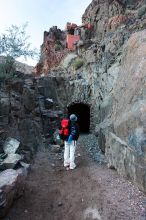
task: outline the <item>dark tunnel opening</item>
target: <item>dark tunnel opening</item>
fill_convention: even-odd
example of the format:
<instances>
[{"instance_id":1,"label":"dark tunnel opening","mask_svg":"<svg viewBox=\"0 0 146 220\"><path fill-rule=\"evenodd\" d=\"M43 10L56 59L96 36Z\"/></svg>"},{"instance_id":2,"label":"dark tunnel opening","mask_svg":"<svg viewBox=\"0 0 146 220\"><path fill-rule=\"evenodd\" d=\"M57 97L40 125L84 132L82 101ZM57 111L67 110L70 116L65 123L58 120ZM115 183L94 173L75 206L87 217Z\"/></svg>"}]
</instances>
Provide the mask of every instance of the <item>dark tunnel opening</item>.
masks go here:
<instances>
[{"instance_id":1,"label":"dark tunnel opening","mask_svg":"<svg viewBox=\"0 0 146 220\"><path fill-rule=\"evenodd\" d=\"M77 104L73 104L68 107L68 116L72 115L70 114L74 114L78 117L78 121L80 132L81 133L89 133L90 129L90 107L88 105L80 103L75 103Z\"/></svg>"}]
</instances>

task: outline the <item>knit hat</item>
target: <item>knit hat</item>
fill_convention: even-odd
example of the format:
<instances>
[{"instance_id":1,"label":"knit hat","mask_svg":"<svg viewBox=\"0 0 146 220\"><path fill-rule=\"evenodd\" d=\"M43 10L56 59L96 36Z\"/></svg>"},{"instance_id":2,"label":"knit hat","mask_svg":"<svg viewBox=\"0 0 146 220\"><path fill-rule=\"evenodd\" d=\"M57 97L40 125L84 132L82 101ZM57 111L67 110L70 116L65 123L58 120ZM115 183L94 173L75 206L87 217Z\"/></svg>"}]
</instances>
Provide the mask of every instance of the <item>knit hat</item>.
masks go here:
<instances>
[{"instance_id":1,"label":"knit hat","mask_svg":"<svg viewBox=\"0 0 146 220\"><path fill-rule=\"evenodd\" d=\"M73 121L77 121L77 116L75 114L71 114L73 115L70 115L70 120Z\"/></svg>"}]
</instances>

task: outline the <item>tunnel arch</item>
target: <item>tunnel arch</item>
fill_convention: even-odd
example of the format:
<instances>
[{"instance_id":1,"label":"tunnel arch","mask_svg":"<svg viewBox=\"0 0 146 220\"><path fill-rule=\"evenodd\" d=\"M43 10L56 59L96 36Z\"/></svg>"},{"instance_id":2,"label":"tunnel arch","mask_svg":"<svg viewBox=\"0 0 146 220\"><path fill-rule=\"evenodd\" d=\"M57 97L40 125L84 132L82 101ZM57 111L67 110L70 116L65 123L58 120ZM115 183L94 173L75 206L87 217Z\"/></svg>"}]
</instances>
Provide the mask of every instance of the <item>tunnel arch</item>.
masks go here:
<instances>
[{"instance_id":1,"label":"tunnel arch","mask_svg":"<svg viewBox=\"0 0 146 220\"><path fill-rule=\"evenodd\" d=\"M68 108L68 115L69 117L72 113L73 114L77 115L78 119L78 122L81 134L82 133L89 133L90 131L90 106L88 104L80 103L73 103L69 105Z\"/></svg>"}]
</instances>

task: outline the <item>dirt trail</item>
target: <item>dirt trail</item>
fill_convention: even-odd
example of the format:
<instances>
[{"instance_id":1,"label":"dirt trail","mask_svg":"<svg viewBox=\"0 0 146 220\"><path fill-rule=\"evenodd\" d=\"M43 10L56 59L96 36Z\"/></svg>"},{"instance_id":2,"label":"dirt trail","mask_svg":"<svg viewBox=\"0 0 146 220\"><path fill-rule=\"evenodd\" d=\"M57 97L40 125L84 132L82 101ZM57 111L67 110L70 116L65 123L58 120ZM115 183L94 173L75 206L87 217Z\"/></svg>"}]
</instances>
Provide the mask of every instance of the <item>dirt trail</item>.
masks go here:
<instances>
[{"instance_id":1,"label":"dirt trail","mask_svg":"<svg viewBox=\"0 0 146 220\"><path fill-rule=\"evenodd\" d=\"M67 171L62 167L63 161L57 154L47 151L38 153L31 171L26 183L26 189L23 197L16 201L14 205L10 210L8 215L3 220L93 220L91 219L100 220L146 220L146 210L144 206L146 203L146 197L135 187L129 182L119 177L115 171L107 169L104 165L100 165L92 161L88 156L83 147L79 146L77 152L78 153L82 154L76 158L78 167L74 170Z\"/></svg>"}]
</instances>

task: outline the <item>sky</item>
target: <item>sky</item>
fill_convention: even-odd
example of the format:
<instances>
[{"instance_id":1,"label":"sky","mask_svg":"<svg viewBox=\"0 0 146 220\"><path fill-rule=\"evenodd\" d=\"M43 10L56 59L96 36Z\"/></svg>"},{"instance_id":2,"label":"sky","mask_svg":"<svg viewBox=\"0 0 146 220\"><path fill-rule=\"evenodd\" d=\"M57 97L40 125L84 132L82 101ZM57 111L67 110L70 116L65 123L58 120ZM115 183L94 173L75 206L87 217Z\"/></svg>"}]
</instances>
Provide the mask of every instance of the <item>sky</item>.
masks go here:
<instances>
[{"instance_id":1,"label":"sky","mask_svg":"<svg viewBox=\"0 0 146 220\"><path fill-rule=\"evenodd\" d=\"M28 25L26 30L26 34L30 36L29 41L31 44L32 48L36 48L39 50L40 46L43 42L43 35L44 31L49 31L50 27L54 26L58 26L60 29L64 30L67 22L75 23L81 25L81 18L85 10L92 0L0 0L0 35L5 30L12 25L16 25L20 26L28 21ZM27 60L20 60L30 65L35 65L37 61L29 59Z\"/></svg>"}]
</instances>

